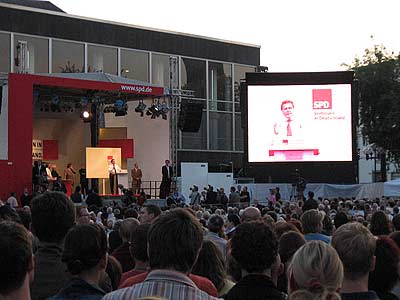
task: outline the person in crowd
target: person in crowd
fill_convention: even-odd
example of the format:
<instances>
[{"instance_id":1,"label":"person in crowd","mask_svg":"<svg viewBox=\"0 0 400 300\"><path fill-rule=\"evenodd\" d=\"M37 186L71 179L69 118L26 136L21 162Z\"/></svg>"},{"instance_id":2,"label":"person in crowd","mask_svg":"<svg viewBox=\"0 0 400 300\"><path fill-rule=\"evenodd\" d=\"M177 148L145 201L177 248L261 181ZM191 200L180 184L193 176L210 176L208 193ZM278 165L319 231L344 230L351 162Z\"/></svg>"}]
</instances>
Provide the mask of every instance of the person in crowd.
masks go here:
<instances>
[{"instance_id":1,"label":"person in crowd","mask_svg":"<svg viewBox=\"0 0 400 300\"><path fill-rule=\"evenodd\" d=\"M149 270L149 266L147 250L147 235L151 225L149 224L142 224L133 229L130 239L130 246L129 250L131 255L134 260L134 268L122 274L121 280L121 284L124 284L125 280L136 275L150 271Z\"/></svg>"},{"instance_id":2,"label":"person in crowd","mask_svg":"<svg viewBox=\"0 0 400 300\"><path fill-rule=\"evenodd\" d=\"M56 164L50 164L49 167L50 167L51 175L53 178L58 178L59 176L58 171L57 173L57 168Z\"/></svg>"},{"instance_id":3,"label":"person in crowd","mask_svg":"<svg viewBox=\"0 0 400 300\"><path fill-rule=\"evenodd\" d=\"M18 206L18 202L16 198L16 194L15 192L11 192L9 197L6 202L6 204L10 206L12 209L16 209L19 205Z\"/></svg>"},{"instance_id":4,"label":"person in crowd","mask_svg":"<svg viewBox=\"0 0 400 300\"><path fill-rule=\"evenodd\" d=\"M391 292L392 290L400 280L399 271L398 271L400 259L400 250L394 241L389 236L379 236L376 241L375 258L376 256L375 268L369 275L369 289L375 291L381 300L399 300L398 296Z\"/></svg>"},{"instance_id":5,"label":"person in crowd","mask_svg":"<svg viewBox=\"0 0 400 300\"><path fill-rule=\"evenodd\" d=\"M81 205L83 206L77 206L76 209L76 223L80 225L85 224L90 224L90 220L89 213L87 206Z\"/></svg>"},{"instance_id":6,"label":"person in crowd","mask_svg":"<svg viewBox=\"0 0 400 300\"><path fill-rule=\"evenodd\" d=\"M109 257L108 255L108 260L107 264L106 271L107 276L103 277L100 283L100 287L107 293L117 290L120 283L121 278L122 274L122 267L118 260L114 257L110 255Z\"/></svg>"},{"instance_id":7,"label":"person in crowd","mask_svg":"<svg viewBox=\"0 0 400 300\"><path fill-rule=\"evenodd\" d=\"M189 196L190 201L190 205L199 205L200 203L201 196L199 192L198 191L198 186L194 185L190 188L191 194Z\"/></svg>"},{"instance_id":8,"label":"person in crowd","mask_svg":"<svg viewBox=\"0 0 400 300\"><path fill-rule=\"evenodd\" d=\"M33 196L29 194L28 188L25 187L23 193L20 198L21 204L22 207L27 206L31 206L32 197Z\"/></svg>"},{"instance_id":9,"label":"person in crowd","mask_svg":"<svg viewBox=\"0 0 400 300\"><path fill-rule=\"evenodd\" d=\"M297 231L290 231L283 233L279 240L279 254L281 258L281 261L283 265L283 272L279 276L277 285L279 290L283 292L287 292L288 288L287 271L293 256L296 251L307 242L304 237L300 232L296 230Z\"/></svg>"},{"instance_id":10,"label":"person in crowd","mask_svg":"<svg viewBox=\"0 0 400 300\"><path fill-rule=\"evenodd\" d=\"M391 232L390 221L387 215L382 211L377 211L372 214L370 225L370 230L372 234L376 236L383 235L389 235Z\"/></svg>"},{"instance_id":11,"label":"person in crowd","mask_svg":"<svg viewBox=\"0 0 400 300\"><path fill-rule=\"evenodd\" d=\"M241 216L241 223L249 222L252 221L256 221L261 219L261 214L259 210L255 207L248 207L246 208L245 208Z\"/></svg>"},{"instance_id":12,"label":"person in crowd","mask_svg":"<svg viewBox=\"0 0 400 300\"><path fill-rule=\"evenodd\" d=\"M193 215L182 209L175 209L157 218L151 226L148 235L148 252L151 271L144 282L124 289L118 290L106 295L102 300L112 300L137 299L143 297L155 296L170 299L199 299L217 299L200 290L188 276L198 256L203 240L203 232L200 224Z\"/></svg>"},{"instance_id":13,"label":"person in crowd","mask_svg":"<svg viewBox=\"0 0 400 300\"><path fill-rule=\"evenodd\" d=\"M278 273L277 271L280 267L280 260L278 252L278 241L275 234L268 225L259 221L243 223L239 225L231 241L231 254L242 270L242 279L237 282L223 298L227 300L243 299L252 300L260 300L264 299L275 300L284 300L288 296L277 289L276 284Z\"/></svg>"},{"instance_id":14,"label":"person in crowd","mask_svg":"<svg viewBox=\"0 0 400 300\"><path fill-rule=\"evenodd\" d=\"M66 193L67 191L66 187L63 181L61 176L58 176L54 182L52 183L53 187L52 190L55 191L59 192Z\"/></svg>"},{"instance_id":15,"label":"person in crowd","mask_svg":"<svg viewBox=\"0 0 400 300\"><path fill-rule=\"evenodd\" d=\"M139 220L141 224L152 223L155 219L161 215L161 209L157 205L151 204L149 204L142 207L139 214Z\"/></svg>"},{"instance_id":16,"label":"person in crowd","mask_svg":"<svg viewBox=\"0 0 400 300\"><path fill-rule=\"evenodd\" d=\"M130 270L134 267L134 261L130 253L129 246L130 248L130 238L133 231L140 224L138 220L133 218L129 218L123 220L120 225L119 230L119 234L123 242L120 246L113 251L111 255L115 257L120 263L122 267L122 272L126 272Z\"/></svg>"},{"instance_id":17,"label":"person in crowd","mask_svg":"<svg viewBox=\"0 0 400 300\"><path fill-rule=\"evenodd\" d=\"M75 188L74 192L71 196L70 199L71 197L72 202L77 203L81 203L83 200L83 195L81 193L81 188L78 184Z\"/></svg>"},{"instance_id":18,"label":"person in crowd","mask_svg":"<svg viewBox=\"0 0 400 300\"><path fill-rule=\"evenodd\" d=\"M341 226L349 222L349 219L346 213L344 212L339 212L335 215L334 220L334 224L336 229L337 229Z\"/></svg>"},{"instance_id":19,"label":"person in crowd","mask_svg":"<svg viewBox=\"0 0 400 300\"><path fill-rule=\"evenodd\" d=\"M169 160L165 160L165 164L166 165L162 166L162 179L160 187L160 193L159 198L161 199L165 199L170 195L170 191L173 175L173 169L171 165Z\"/></svg>"},{"instance_id":20,"label":"person in crowd","mask_svg":"<svg viewBox=\"0 0 400 300\"><path fill-rule=\"evenodd\" d=\"M369 274L374 269L375 263L375 258L376 240L370 231L364 226L357 222L343 224L334 232L332 239L332 245L336 250L343 264L344 270L344 277L341 289L340 291L342 300L351 300L360 299L379 300L379 298L375 292L370 290L368 286Z\"/></svg>"},{"instance_id":21,"label":"person in crowd","mask_svg":"<svg viewBox=\"0 0 400 300\"><path fill-rule=\"evenodd\" d=\"M140 193L142 177L143 176L142 171L139 167L137 161L136 163L135 161L134 166L131 171L132 183L132 191L134 194L138 194Z\"/></svg>"},{"instance_id":22,"label":"person in crowd","mask_svg":"<svg viewBox=\"0 0 400 300\"><path fill-rule=\"evenodd\" d=\"M34 258L32 252L32 242L28 230L21 225L11 221L1 221L0 226L0 299L5 300L27 300L31 299L29 286L33 282L34 276Z\"/></svg>"},{"instance_id":23,"label":"person in crowd","mask_svg":"<svg viewBox=\"0 0 400 300\"><path fill-rule=\"evenodd\" d=\"M240 194L240 203L241 203L245 206L249 206L250 202L250 192L249 194L247 186L244 186Z\"/></svg>"},{"instance_id":24,"label":"person in crowd","mask_svg":"<svg viewBox=\"0 0 400 300\"><path fill-rule=\"evenodd\" d=\"M301 247L294 255L288 271L289 285L288 291L290 300L316 299L327 300L341 299L338 293L340 289L344 275L343 266L341 261L336 251L329 245L321 241L310 241Z\"/></svg>"},{"instance_id":25,"label":"person in crowd","mask_svg":"<svg viewBox=\"0 0 400 300\"><path fill-rule=\"evenodd\" d=\"M72 277L54 296L47 298L49 300L64 300L77 299L100 300L106 294L99 287L100 278L104 275L107 263L107 238L103 229L99 226L95 224L86 224L84 225L78 225L70 229L65 238L64 248L62 256L62 260L67 266L68 270Z\"/></svg>"},{"instance_id":26,"label":"person in crowd","mask_svg":"<svg viewBox=\"0 0 400 300\"><path fill-rule=\"evenodd\" d=\"M397 215L394 215L392 220L393 230L395 231L399 231L400 229L400 214L395 214Z\"/></svg>"},{"instance_id":27,"label":"person in crowd","mask_svg":"<svg viewBox=\"0 0 400 300\"><path fill-rule=\"evenodd\" d=\"M274 231L278 239L279 240L284 233L291 231L299 231L295 225L291 223L284 221L279 221L275 224L274 229Z\"/></svg>"},{"instance_id":28,"label":"person in crowd","mask_svg":"<svg viewBox=\"0 0 400 300\"><path fill-rule=\"evenodd\" d=\"M205 239L212 241L217 247L221 252L224 258L224 260L227 256L227 240L224 239L219 236L223 234L224 220L221 216L213 214L210 218L208 222L208 231L205 236Z\"/></svg>"},{"instance_id":29,"label":"person in crowd","mask_svg":"<svg viewBox=\"0 0 400 300\"><path fill-rule=\"evenodd\" d=\"M308 241L315 240L321 240L329 244L331 240L331 238L321 233L323 228L323 223L324 213L319 211L315 209L309 209L311 210L306 210L301 217L301 221L306 240Z\"/></svg>"},{"instance_id":30,"label":"person in crowd","mask_svg":"<svg viewBox=\"0 0 400 300\"><path fill-rule=\"evenodd\" d=\"M71 181L72 186L74 186L74 176L76 173L76 172L73 167L72 163L68 163L66 169L64 171L64 178Z\"/></svg>"},{"instance_id":31,"label":"person in crowd","mask_svg":"<svg viewBox=\"0 0 400 300\"><path fill-rule=\"evenodd\" d=\"M69 200L65 194L57 192L47 192L33 199L31 211L32 215L32 231L39 241L38 249L35 255L35 279L31 287L31 292L32 300L42 300L57 293L57 292L66 282L70 276L67 272L65 264L61 261L64 238L68 231L75 223L75 213L73 203Z\"/></svg>"},{"instance_id":32,"label":"person in crowd","mask_svg":"<svg viewBox=\"0 0 400 300\"><path fill-rule=\"evenodd\" d=\"M233 185L230 189L230 191L228 203L230 205L238 205L240 202L240 194L237 192L235 187Z\"/></svg>"},{"instance_id":33,"label":"person in crowd","mask_svg":"<svg viewBox=\"0 0 400 300\"><path fill-rule=\"evenodd\" d=\"M96 187L91 190L90 190L88 195L86 199L86 203L89 207L93 205L99 208L102 207L103 203L102 198L99 196L99 192L97 187Z\"/></svg>"},{"instance_id":34,"label":"person in crowd","mask_svg":"<svg viewBox=\"0 0 400 300\"><path fill-rule=\"evenodd\" d=\"M2 205L4 206L0 206L0 221L4 220L9 221L13 221L19 223L21 223L21 219L19 215L16 211L17 210L13 209L8 205Z\"/></svg>"},{"instance_id":35,"label":"person in crowd","mask_svg":"<svg viewBox=\"0 0 400 300\"><path fill-rule=\"evenodd\" d=\"M217 289L219 297L226 294L234 285L232 281L227 278L225 260L221 252L216 245L216 244L209 240L205 240L200 251L199 256L193 268L192 273L210 279Z\"/></svg>"},{"instance_id":36,"label":"person in crowd","mask_svg":"<svg viewBox=\"0 0 400 300\"><path fill-rule=\"evenodd\" d=\"M233 237L233 236L238 225L240 225L240 217L237 215L232 213L227 215L226 224L225 234L229 240L230 239Z\"/></svg>"},{"instance_id":37,"label":"person in crowd","mask_svg":"<svg viewBox=\"0 0 400 300\"><path fill-rule=\"evenodd\" d=\"M314 192L310 191L308 193L308 197L306 201L304 203L302 208L304 213L305 212L308 210L313 209L317 209L318 207L318 203L314 198Z\"/></svg>"}]
</instances>

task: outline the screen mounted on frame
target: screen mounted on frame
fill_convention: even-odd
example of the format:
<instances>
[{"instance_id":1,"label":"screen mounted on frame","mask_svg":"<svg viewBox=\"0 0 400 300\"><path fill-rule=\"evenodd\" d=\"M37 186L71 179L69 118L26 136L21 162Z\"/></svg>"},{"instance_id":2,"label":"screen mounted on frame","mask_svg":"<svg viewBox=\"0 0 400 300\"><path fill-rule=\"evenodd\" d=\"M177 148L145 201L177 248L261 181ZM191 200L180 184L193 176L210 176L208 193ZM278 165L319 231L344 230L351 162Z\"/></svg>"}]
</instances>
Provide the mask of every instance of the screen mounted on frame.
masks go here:
<instances>
[{"instance_id":1,"label":"screen mounted on frame","mask_svg":"<svg viewBox=\"0 0 400 300\"><path fill-rule=\"evenodd\" d=\"M352 161L352 133L351 110L351 84L320 84L316 85L248 85L248 162L323 162Z\"/></svg>"}]
</instances>

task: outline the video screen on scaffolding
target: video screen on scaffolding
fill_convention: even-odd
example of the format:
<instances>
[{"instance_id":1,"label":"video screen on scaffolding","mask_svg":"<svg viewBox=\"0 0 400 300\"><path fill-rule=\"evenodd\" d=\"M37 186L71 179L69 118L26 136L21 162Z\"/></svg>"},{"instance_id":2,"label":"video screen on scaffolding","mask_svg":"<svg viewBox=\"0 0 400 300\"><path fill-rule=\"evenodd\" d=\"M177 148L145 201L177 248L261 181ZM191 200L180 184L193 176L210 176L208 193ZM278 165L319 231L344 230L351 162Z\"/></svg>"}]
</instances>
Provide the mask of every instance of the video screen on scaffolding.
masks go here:
<instances>
[{"instance_id":1,"label":"video screen on scaffolding","mask_svg":"<svg viewBox=\"0 0 400 300\"><path fill-rule=\"evenodd\" d=\"M320 84L316 85L248 85L248 162L317 162L352 161L352 133L351 110L351 84Z\"/></svg>"}]
</instances>

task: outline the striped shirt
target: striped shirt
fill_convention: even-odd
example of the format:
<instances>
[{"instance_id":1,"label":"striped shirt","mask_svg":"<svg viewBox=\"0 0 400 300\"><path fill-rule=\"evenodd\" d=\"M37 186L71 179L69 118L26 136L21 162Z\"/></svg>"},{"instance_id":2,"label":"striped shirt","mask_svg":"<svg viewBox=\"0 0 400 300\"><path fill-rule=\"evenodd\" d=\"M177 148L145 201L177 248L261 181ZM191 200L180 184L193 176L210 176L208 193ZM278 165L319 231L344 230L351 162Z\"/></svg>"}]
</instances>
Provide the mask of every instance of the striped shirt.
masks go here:
<instances>
[{"instance_id":1,"label":"striped shirt","mask_svg":"<svg viewBox=\"0 0 400 300\"><path fill-rule=\"evenodd\" d=\"M216 300L217 298L211 296L197 288L193 281L187 276L180 272L168 270L157 270L150 272L146 279L143 283L137 284L130 287L118 290L105 295L102 300L138 300L144 297L157 297L162 299L175 300Z\"/></svg>"}]
</instances>

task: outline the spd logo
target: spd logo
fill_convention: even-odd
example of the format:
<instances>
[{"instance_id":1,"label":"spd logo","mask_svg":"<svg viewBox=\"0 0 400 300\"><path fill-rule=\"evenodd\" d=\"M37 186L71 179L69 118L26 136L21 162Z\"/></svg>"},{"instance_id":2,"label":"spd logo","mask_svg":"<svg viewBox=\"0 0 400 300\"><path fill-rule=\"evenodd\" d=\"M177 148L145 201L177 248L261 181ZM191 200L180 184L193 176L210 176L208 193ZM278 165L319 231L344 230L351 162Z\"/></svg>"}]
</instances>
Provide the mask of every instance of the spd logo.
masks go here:
<instances>
[{"instance_id":1,"label":"spd logo","mask_svg":"<svg viewBox=\"0 0 400 300\"><path fill-rule=\"evenodd\" d=\"M313 104L313 109L332 109L332 90L330 89L315 89L311 91L313 95L313 99L312 106Z\"/></svg>"}]
</instances>

